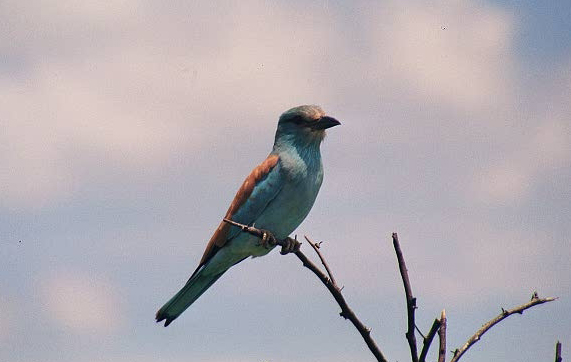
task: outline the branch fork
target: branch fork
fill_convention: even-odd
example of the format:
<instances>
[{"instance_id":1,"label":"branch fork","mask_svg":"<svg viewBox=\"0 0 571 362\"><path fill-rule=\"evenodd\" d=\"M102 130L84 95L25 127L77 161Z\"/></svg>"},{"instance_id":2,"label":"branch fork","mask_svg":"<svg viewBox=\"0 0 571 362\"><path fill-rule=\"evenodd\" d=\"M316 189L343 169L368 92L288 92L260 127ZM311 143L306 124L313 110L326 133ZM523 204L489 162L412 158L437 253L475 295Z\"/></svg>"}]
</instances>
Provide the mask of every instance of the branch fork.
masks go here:
<instances>
[{"instance_id":1,"label":"branch fork","mask_svg":"<svg viewBox=\"0 0 571 362\"><path fill-rule=\"evenodd\" d=\"M318 256L326 272L324 272L306 257L300 249L301 244L297 239L288 237L282 240L278 239L269 231L246 225L224 218L223 221L239 228L243 231L261 239L260 244L269 248L278 245L282 247L280 253L283 255L291 253L295 254L305 267L309 269L319 278L335 299L341 309L340 316L351 321L360 334L372 353L379 362L388 362L371 336L371 328L366 327L357 317L345 300L341 292L344 288L338 286L331 270L320 250L322 242L313 242L305 235L306 240ZM446 327L447 321L444 309L439 319L435 319L427 335L422 335L415 322L415 312L418 308L417 299L413 296L407 269L399 242L397 233L393 233L392 238L406 297L407 313L407 330L405 335L409 345L412 362L425 362L427 354L434 338L438 333L439 341L438 362L445 362L446 338ZM471 346L481 339L481 336L498 323L513 314L523 314L523 311L537 305L556 300L558 298L540 298L537 292L534 292L529 302L508 310L501 308L501 313L496 317L486 323L460 348L453 351L453 356L450 362L457 362ZM419 356L418 353L415 330L423 337L423 345ZM561 345L558 341L556 348L556 361L561 362Z\"/></svg>"},{"instance_id":2,"label":"branch fork","mask_svg":"<svg viewBox=\"0 0 571 362\"><path fill-rule=\"evenodd\" d=\"M312 271L321 281L327 288L341 308L340 316L351 321L364 340L371 352L379 362L388 362L374 340L370 336L371 329L365 326L357 317L345 300L341 292L342 288L337 285L332 273L320 250L320 243L313 242L305 235L306 240L317 254L326 270L326 274L306 257L299 247L301 244L296 240L289 238L282 240L274 238L276 245L281 245L284 252L284 245L289 245L290 241L283 241L288 239L296 242L297 247L290 252L296 255L303 265ZM228 219L223 219L225 222L238 227L243 231L255 236L262 238L264 233L270 232L250 226L238 223Z\"/></svg>"}]
</instances>

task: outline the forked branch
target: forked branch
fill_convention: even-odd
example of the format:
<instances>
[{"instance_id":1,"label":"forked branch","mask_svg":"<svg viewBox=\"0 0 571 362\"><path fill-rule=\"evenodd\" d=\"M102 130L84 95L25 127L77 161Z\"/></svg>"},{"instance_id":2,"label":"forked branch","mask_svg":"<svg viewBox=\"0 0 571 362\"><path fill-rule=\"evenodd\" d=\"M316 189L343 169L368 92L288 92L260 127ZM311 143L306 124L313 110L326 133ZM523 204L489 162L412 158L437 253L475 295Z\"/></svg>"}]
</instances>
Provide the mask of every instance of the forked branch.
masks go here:
<instances>
[{"instance_id":1,"label":"forked branch","mask_svg":"<svg viewBox=\"0 0 571 362\"><path fill-rule=\"evenodd\" d=\"M423 347L419 358L419 362L425 362L427 354L429 350L431 344L436 334L439 330L441 323L440 319L435 319L431 328L429 332L423 341Z\"/></svg>"},{"instance_id":2,"label":"forked branch","mask_svg":"<svg viewBox=\"0 0 571 362\"><path fill-rule=\"evenodd\" d=\"M317 254L326 270L326 274L305 256L300 250L300 244L296 239L288 238L281 240L274 237L269 231L238 223L228 219L223 220L229 224L239 227L242 231L260 238L262 242L271 245L281 245L281 254L293 253L300 259L304 266L311 270L321 281L333 296L341 309L340 316L351 321L362 337L370 350L379 362L388 362L371 336L370 331L357 317L345 300L341 292L342 288L338 286L328 265L320 250L320 243L314 243L308 237L304 237ZM397 234L393 233L393 242L405 291L408 319L406 336L410 349L412 362L425 362L429 348L436 334L439 334L439 351L438 362L445 362L446 336L446 316L443 310L440 319L435 320L428 334L423 339L423 346L419 359L418 355L417 344L414 331L416 327L415 322L416 298L413 297L408 273ZM454 355L450 362L457 362L471 346L480 340L481 336L494 326L509 316L516 313L523 315L523 311L537 305L556 300L558 298L540 298L535 292L529 302L509 310L502 309L499 315L485 324L460 348L454 351ZM561 348L558 342L556 350L556 362L561 362Z\"/></svg>"},{"instance_id":3,"label":"forked branch","mask_svg":"<svg viewBox=\"0 0 571 362\"><path fill-rule=\"evenodd\" d=\"M341 288L336 284L326 263L316 244L312 242L306 236L306 239L318 255L326 268L329 276L322 271L301 252L298 247L293 249L293 253L300 259L304 266L311 270L321 281L327 288L341 308L340 316L346 319L349 319L361 335L371 352L379 362L388 362L377 345L370 335L371 329L366 327L357 317L345 300L341 292ZM243 231L260 238L267 238L268 231L263 230L250 226L238 223L228 219L224 219L224 221L238 227ZM272 236L269 240L280 246L288 248L294 243L298 243L297 240L289 238L282 240L277 239Z\"/></svg>"},{"instance_id":4,"label":"forked branch","mask_svg":"<svg viewBox=\"0 0 571 362\"><path fill-rule=\"evenodd\" d=\"M547 297L549 298L539 298L537 292L534 292L530 301L526 303L509 310L502 309L501 313L496 317L486 323L471 337L467 341L462 347L454 351L454 355L450 362L457 362L470 347L477 342L478 342L484 333L503 320L513 314L523 314L523 311L537 305L556 300L558 298Z\"/></svg>"}]
</instances>

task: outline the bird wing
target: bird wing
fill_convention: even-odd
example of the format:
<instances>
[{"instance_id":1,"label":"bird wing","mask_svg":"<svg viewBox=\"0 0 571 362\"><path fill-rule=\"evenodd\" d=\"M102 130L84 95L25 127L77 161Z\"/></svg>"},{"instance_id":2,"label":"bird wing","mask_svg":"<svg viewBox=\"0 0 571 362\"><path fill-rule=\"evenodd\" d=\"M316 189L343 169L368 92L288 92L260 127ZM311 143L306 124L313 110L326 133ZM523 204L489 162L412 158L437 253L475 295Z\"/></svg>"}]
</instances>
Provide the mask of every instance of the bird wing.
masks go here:
<instances>
[{"instance_id":1,"label":"bird wing","mask_svg":"<svg viewBox=\"0 0 571 362\"><path fill-rule=\"evenodd\" d=\"M274 154L270 154L262 163L252 170L250 174L245 180L236 194L224 218L233 220L244 224L251 225L280 191L283 185L283 178L278 156ZM214 233L207 245L201 260L195 272L195 273L213 257L219 249L223 247L226 243L240 232L238 228L222 221Z\"/></svg>"}]
</instances>

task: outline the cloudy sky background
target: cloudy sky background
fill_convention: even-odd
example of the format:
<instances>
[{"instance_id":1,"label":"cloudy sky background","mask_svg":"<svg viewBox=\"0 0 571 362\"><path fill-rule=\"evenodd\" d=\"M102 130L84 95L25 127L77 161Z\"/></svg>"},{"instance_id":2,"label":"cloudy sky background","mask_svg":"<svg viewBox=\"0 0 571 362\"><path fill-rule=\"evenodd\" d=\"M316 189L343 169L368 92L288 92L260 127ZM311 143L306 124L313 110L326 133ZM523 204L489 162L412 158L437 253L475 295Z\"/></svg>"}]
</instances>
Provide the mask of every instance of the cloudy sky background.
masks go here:
<instances>
[{"instance_id":1,"label":"cloudy sky background","mask_svg":"<svg viewBox=\"0 0 571 362\"><path fill-rule=\"evenodd\" d=\"M337 315L338 307L320 283L292 256L271 255L239 264L166 330L153 322L154 313L186 280L245 175L269 153L279 113L297 104L318 104L344 124L331 130L322 148L326 177L313 211L296 232L326 241L323 249L347 298L391 362L408 360L404 297L390 238L391 231L399 232L418 304L417 323L424 332L443 308L447 308L449 350L460 346L481 324L504 309L527 301L535 289L543 296L560 296L560 300L515 316L493 329L464 357L464 361L552 361L556 339L563 342L564 357L571 351L571 21L571 5L567 0L544 1L320 1L151 2L131 0L104 3L64 1L5 1L0 3L0 341L0 360L13 362L304 361L373 361L355 329Z\"/></svg>"}]
</instances>

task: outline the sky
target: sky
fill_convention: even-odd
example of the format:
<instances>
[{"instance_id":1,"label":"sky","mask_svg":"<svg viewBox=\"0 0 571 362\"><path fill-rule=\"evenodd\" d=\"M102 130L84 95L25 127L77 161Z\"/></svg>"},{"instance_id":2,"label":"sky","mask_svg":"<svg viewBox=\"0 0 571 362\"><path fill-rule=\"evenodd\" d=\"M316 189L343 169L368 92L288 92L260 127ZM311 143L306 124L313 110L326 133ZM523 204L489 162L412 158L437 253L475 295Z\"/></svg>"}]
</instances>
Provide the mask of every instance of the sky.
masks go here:
<instances>
[{"instance_id":1,"label":"sky","mask_svg":"<svg viewBox=\"0 0 571 362\"><path fill-rule=\"evenodd\" d=\"M167 329L154 323L154 313L182 286L196 266L208 241L245 176L270 152L279 114L299 104L318 104L343 124L330 130L322 146L325 179L314 208L295 233L324 242L322 249L349 304L367 326L389 361L408 361L405 299L390 235L398 231L418 306L417 325L425 334L442 309L447 309L449 351L461 346L483 323L507 308L527 302L533 293L560 298L507 319L484 336L461 360L468 362L553 360L556 340L562 341L564 359L571 351L571 43L571 4L567 1L458 0L440 1L266 1L160 2L129 0L104 2L6 0L0 3L0 346L0 360L14 362L197 362L374 361L356 330L338 315L339 308L323 286L294 256L281 256L277 252L238 264ZM302 249L317 261L306 244Z\"/></svg>"}]
</instances>

